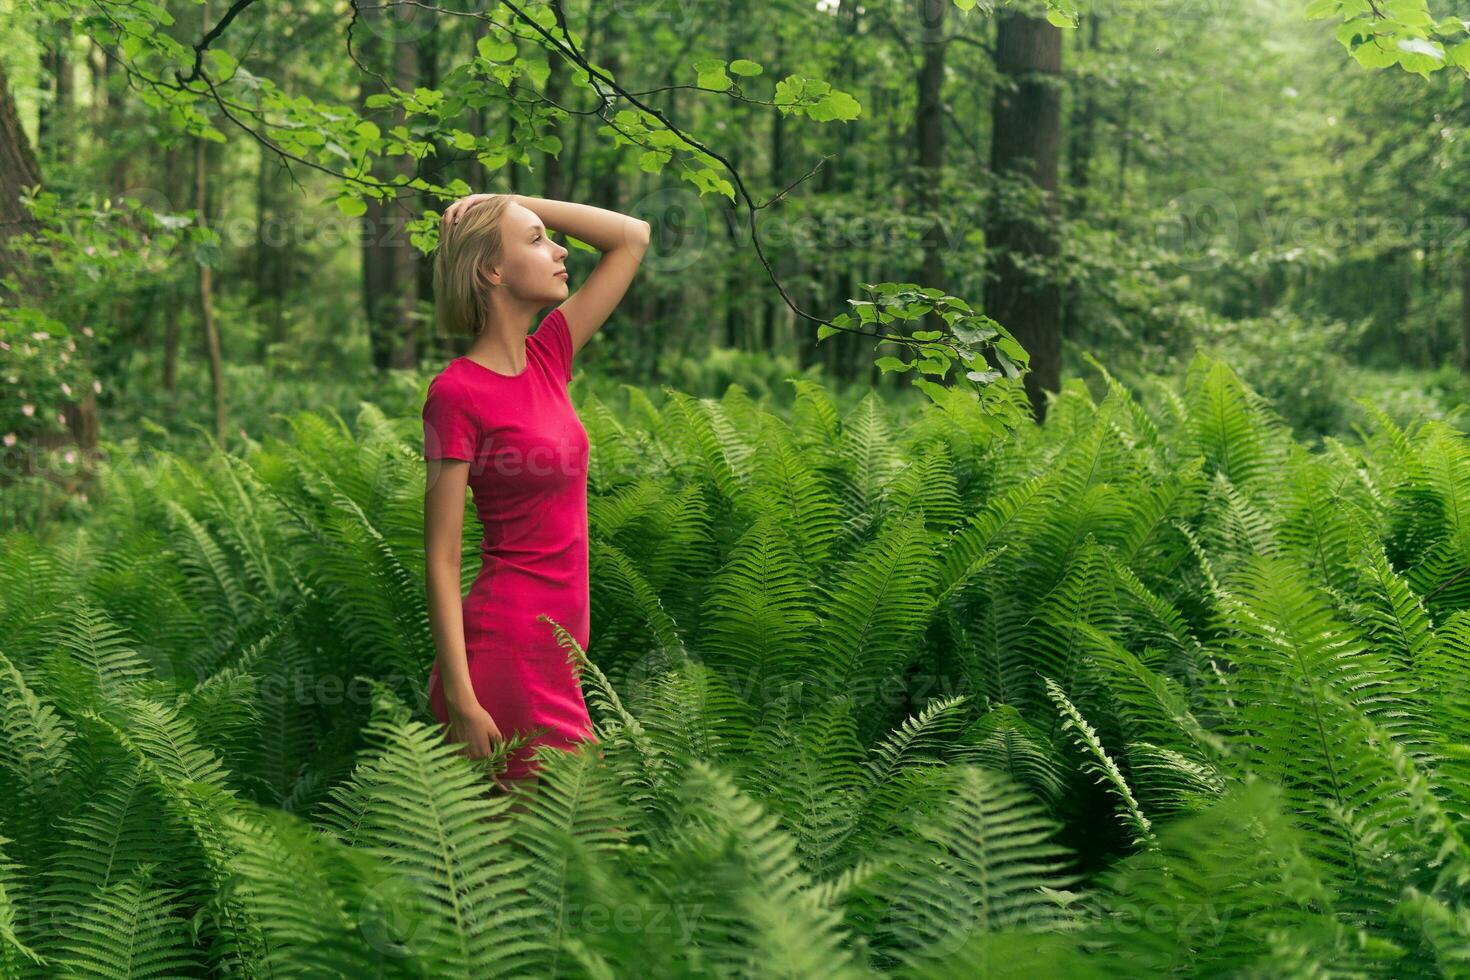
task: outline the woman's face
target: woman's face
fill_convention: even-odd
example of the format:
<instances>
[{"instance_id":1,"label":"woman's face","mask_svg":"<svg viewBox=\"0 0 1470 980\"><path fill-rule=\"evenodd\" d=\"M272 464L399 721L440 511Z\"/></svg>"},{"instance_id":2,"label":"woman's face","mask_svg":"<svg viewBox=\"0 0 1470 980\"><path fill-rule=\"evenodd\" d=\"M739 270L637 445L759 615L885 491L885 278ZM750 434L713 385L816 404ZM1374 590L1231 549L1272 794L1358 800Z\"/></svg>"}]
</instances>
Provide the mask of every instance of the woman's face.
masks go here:
<instances>
[{"instance_id":1,"label":"woman's face","mask_svg":"<svg viewBox=\"0 0 1470 980\"><path fill-rule=\"evenodd\" d=\"M500 284L518 298L538 302L559 302L569 295L568 276L557 274L565 271L565 259L568 249L552 241L539 217L532 210L511 202L502 217L502 256L495 268L500 274Z\"/></svg>"}]
</instances>

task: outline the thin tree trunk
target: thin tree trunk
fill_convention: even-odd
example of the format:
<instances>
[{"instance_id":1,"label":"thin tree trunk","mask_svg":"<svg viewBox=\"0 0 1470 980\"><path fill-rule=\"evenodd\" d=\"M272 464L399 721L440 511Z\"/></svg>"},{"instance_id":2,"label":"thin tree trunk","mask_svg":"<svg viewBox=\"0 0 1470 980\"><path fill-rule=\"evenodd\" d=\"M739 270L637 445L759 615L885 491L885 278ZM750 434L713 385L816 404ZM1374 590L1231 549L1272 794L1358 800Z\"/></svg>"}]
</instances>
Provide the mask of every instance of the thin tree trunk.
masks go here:
<instances>
[{"instance_id":1,"label":"thin tree trunk","mask_svg":"<svg viewBox=\"0 0 1470 980\"><path fill-rule=\"evenodd\" d=\"M1463 373L1470 373L1470 251L1460 256L1459 262L1461 297L1461 326L1462 336L1461 359L1460 367Z\"/></svg>"},{"instance_id":2,"label":"thin tree trunk","mask_svg":"<svg viewBox=\"0 0 1470 980\"><path fill-rule=\"evenodd\" d=\"M946 289L945 256L943 250L946 244L940 197L945 154L943 87L947 44L944 33L946 11L953 0L922 0L922 65L918 78L918 93L915 126L918 147L916 199L928 225L922 239L923 251L919 279L922 286ZM924 325L928 329L943 329L946 325L937 315L929 314Z\"/></svg>"},{"instance_id":3,"label":"thin tree trunk","mask_svg":"<svg viewBox=\"0 0 1470 980\"><path fill-rule=\"evenodd\" d=\"M32 268L29 258L5 244L11 236L35 230L36 224L20 199L23 190L42 183L41 171L28 137L19 120L4 67L0 63L0 275L15 276L23 294L39 293L42 283Z\"/></svg>"},{"instance_id":4,"label":"thin tree trunk","mask_svg":"<svg viewBox=\"0 0 1470 980\"><path fill-rule=\"evenodd\" d=\"M198 297L200 317L209 365L214 396L216 437L221 446L226 444L227 423L223 379L221 345L212 306L213 270L208 264L198 263ZM208 228L208 160L206 140L196 137L194 141L195 157L195 204L198 225L202 228ZM202 32L209 31L209 0L204 0L201 8Z\"/></svg>"},{"instance_id":5,"label":"thin tree trunk","mask_svg":"<svg viewBox=\"0 0 1470 980\"><path fill-rule=\"evenodd\" d=\"M1028 180L1043 191L1044 205L1041 214L1015 214L996 206L987 238L995 258L995 277L987 290L987 314L1006 326L1029 353L1031 369L1023 382L1038 421L1046 418L1045 392L1060 388L1060 291L1053 277L1028 271L1036 260L1048 261L1059 251L1053 226L1061 130L1059 93L1054 81L1061 69L1061 30L1044 20L1008 13L998 22L997 67L1004 79L995 92L991 168L996 177Z\"/></svg>"},{"instance_id":6,"label":"thin tree trunk","mask_svg":"<svg viewBox=\"0 0 1470 980\"><path fill-rule=\"evenodd\" d=\"M169 397L170 415L177 410L177 363L179 340L179 320L174 277L170 276L166 282L167 298L165 305L165 334L164 345L163 386ZM168 188L178 188L181 153L177 147L170 147L165 154L166 180Z\"/></svg>"}]
</instances>

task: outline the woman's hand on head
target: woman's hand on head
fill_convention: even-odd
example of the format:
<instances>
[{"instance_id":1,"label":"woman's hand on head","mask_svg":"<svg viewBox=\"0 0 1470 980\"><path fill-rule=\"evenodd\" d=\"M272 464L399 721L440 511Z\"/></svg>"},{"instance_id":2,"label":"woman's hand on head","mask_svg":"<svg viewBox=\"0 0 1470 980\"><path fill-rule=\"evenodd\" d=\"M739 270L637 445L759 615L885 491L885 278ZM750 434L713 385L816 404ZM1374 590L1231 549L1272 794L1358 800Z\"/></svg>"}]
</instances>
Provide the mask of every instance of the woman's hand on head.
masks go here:
<instances>
[{"instance_id":1,"label":"woman's hand on head","mask_svg":"<svg viewBox=\"0 0 1470 980\"><path fill-rule=\"evenodd\" d=\"M516 195L502 195L491 193L475 193L459 199L452 203L445 211L441 219L441 234L452 228L457 220L470 208L481 202L502 196L509 196L513 200Z\"/></svg>"}]
</instances>

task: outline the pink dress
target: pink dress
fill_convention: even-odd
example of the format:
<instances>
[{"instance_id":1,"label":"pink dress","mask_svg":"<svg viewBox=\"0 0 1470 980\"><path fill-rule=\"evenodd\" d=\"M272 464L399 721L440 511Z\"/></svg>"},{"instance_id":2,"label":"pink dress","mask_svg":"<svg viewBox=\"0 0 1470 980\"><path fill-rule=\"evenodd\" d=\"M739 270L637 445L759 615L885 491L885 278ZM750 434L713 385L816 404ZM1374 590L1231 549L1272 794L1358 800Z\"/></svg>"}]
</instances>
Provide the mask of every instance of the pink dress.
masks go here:
<instances>
[{"instance_id":1,"label":"pink dress","mask_svg":"<svg viewBox=\"0 0 1470 980\"><path fill-rule=\"evenodd\" d=\"M548 624L535 618L543 613L558 621L586 650L590 625L586 487L590 441L566 391L572 376L572 344L564 314L555 308L526 339L526 368L518 375L505 375L465 357L455 358L431 381L423 410L425 457L470 461L469 484L484 533L480 548L482 565L462 605L468 668L475 694L504 736L531 731L536 738L510 758L505 780L534 774L533 745L547 744L570 750L581 740L596 741L577 674ZM441 725L449 723L436 657L428 682L430 708Z\"/></svg>"}]
</instances>

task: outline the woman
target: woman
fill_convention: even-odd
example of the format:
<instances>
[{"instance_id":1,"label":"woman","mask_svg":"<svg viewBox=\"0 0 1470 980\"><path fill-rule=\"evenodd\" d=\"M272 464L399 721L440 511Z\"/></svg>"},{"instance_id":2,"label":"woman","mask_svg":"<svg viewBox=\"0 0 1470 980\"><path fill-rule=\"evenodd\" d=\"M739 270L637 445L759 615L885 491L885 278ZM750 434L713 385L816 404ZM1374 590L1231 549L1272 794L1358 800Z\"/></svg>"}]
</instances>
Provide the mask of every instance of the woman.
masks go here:
<instances>
[{"instance_id":1,"label":"woman","mask_svg":"<svg viewBox=\"0 0 1470 980\"><path fill-rule=\"evenodd\" d=\"M441 326L475 337L465 356L455 358L430 382L423 415L427 479L425 497L426 577L429 617L437 651L428 686L431 711L469 758L486 758L495 743L524 734L531 742L511 754L500 786L535 784L534 746L545 743L569 750L582 740L595 741L576 672L541 614L556 620L586 649L590 637L586 488L589 441L567 393L574 356L605 321L627 290L649 244L650 226L642 220L588 205L509 194L474 194L453 203L444 213L434 271L436 310ZM467 484L483 529L481 568L466 597L460 597L461 533ZM604 253L582 288L571 294L565 264L568 249L550 240L549 227L572 235ZM556 303L532 335L527 330L541 308Z\"/></svg>"}]
</instances>

